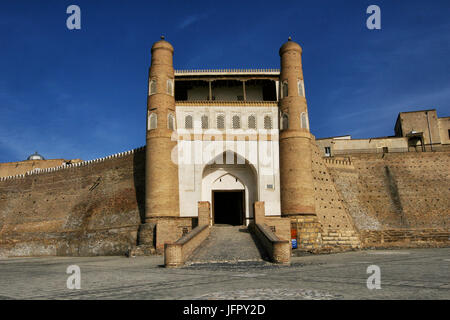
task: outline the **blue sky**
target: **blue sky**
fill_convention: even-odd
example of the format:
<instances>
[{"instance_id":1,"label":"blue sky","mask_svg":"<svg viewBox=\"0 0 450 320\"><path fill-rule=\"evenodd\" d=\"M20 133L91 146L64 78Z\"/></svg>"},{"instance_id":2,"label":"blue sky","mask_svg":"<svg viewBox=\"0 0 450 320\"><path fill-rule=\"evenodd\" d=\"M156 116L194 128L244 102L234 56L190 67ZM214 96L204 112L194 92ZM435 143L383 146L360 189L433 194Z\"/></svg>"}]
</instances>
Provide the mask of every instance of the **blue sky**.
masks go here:
<instances>
[{"instance_id":1,"label":"blue sky","mask_svg":"<svg viewBox=\"0 0 450 320\"><path fill-rule=\"evenodd\" d=\"M174 64L176 69L213 68L279 68L278 49L290 36L303 47L304 76L312 133L317 137L350 134L355 138L392 135L397 114L402 111L436 108L439 116L450 116L450 4L449 0L417 1L346 0L342 1L158 1L48 0L44 1L2 0L0 4L0 162L20 161L36 150L48 158L80 158L88 160L145 145L147 79L151 46L163 33L175 48ZM81 7L81 30L75 31L66 29L66 9L71 3ZM371 3L381 7L381 30L366 29L366 9Z\"/></svg>"}]
</instances>

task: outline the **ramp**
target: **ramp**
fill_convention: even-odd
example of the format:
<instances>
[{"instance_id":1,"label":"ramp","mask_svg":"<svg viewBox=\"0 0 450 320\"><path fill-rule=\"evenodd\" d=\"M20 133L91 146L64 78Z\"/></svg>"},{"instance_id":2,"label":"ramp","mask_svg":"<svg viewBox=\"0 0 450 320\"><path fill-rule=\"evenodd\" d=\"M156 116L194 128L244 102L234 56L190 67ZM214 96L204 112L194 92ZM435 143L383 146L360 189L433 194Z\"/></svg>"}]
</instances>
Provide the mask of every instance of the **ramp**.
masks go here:
<instances>
[{"instance_id":1,"label":"ramp","mask_svg":"<svg viewBox=\"0 0 450 320\"><path fill-rule=\"evenodd\" d=\"M214 263L233 263L247 261L263 261L266 257L263 250L259 246L246 226L214 225L211 229L210 235L194 253L189 260L187 264Z\"/></svg>"}]
</instances>

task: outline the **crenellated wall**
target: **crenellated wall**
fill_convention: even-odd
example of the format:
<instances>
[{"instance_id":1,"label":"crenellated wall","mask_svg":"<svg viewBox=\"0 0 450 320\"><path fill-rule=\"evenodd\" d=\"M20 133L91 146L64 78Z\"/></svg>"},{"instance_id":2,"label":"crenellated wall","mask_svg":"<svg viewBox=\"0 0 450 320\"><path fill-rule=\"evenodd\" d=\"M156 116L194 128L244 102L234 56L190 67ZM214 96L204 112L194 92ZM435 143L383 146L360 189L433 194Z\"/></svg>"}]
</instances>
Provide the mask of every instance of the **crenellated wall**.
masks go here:
<instances>
[{"instance_id":1,"label":"crenellated wall","mask_svg":"<svg viewBox=\"0 0 450 320\"><path fill-rule=\"evenodd\" d=\"M45 169L61 166L63 164L70 163L72 164L80 162L84 160L76 159L67 160L65 159L49 159L47 160L27 160L16 162L0 163L0 178L20 175L32 171L39 172Z\"/></svg>"},{"instance_id":2,"label":"crenellated wall","mask_svg":"<svg viewBox=\"0 0 450 320\"><path fill-rule=\"evenodd\" d=\"M2 178L0 180L0 256L61 255L86 256L97 255L123 255L136 244L137 231L144 214L144 199L145 147L98 159L77 163L72 165L50 168L28 174Z\"/></svg>"}]
</instances>

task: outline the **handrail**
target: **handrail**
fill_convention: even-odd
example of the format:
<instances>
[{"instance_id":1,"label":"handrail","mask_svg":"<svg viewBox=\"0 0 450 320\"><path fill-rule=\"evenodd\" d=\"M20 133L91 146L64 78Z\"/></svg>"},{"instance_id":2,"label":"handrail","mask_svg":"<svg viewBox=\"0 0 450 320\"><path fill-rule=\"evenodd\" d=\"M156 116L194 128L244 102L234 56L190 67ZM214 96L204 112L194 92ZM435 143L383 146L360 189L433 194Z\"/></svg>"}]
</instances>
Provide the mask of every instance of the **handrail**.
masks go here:
<instances>
[{"instance_id":1,"label":"handrail","mask_svg":"<svg viewBox=\"0 0 450 320\"><path fill-rule=\"evenodd\" d=\"M249 228L255 235L262 245L266 252L270 258L274 263L286 264L290 264L291 252L291 244L289 240L282 240L273 232L270 229L266 224L252 223Z\"/></svg>"}]
</instances>

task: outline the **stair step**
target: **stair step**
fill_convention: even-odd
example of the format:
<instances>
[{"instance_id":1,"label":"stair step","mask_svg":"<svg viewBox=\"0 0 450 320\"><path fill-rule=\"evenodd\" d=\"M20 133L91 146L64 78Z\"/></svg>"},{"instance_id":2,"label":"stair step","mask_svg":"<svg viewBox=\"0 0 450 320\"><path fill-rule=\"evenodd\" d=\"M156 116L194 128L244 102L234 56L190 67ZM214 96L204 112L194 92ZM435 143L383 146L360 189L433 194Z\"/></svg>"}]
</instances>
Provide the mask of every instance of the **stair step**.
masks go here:
<instances>
[{"instance_id":1,"label":"stair step","mask_svg":"<svg viewBox=\"0 0 450 320\"><path fill-rule=\"evenodd\" d=\"M264 261L265 256L262 249L257 245L247 227L241 226L221 226L212 226L210 235L200 247L196 250L187 263L188 264L225 263L256 262Z\"/></svg>"}]
</instances>

